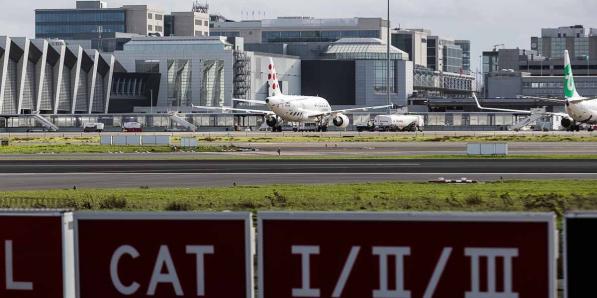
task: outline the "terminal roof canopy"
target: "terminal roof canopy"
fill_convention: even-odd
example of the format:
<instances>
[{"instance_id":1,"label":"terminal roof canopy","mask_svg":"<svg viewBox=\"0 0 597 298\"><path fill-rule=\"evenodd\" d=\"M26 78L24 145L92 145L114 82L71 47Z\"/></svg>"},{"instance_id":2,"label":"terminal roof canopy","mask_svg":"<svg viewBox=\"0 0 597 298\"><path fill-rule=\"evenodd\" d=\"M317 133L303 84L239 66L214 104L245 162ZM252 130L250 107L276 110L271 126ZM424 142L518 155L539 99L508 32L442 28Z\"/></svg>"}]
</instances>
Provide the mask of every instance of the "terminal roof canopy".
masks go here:
<instances>
[{"instance_id":1,"label":"terminal roof canopy","mask_svg":"<svg viewBox=\"0 0 597 298\"><path fill-rule=\"evenodd\" d=\"M344 60L383 60L387 59L387 45L382 40L375 38L343 38L331 44L325 54L331 59ZM390 49L390 59L395 60L409 60L409 57L407 53L395 47L391 46Z\"/></svg>"}]
</instances>

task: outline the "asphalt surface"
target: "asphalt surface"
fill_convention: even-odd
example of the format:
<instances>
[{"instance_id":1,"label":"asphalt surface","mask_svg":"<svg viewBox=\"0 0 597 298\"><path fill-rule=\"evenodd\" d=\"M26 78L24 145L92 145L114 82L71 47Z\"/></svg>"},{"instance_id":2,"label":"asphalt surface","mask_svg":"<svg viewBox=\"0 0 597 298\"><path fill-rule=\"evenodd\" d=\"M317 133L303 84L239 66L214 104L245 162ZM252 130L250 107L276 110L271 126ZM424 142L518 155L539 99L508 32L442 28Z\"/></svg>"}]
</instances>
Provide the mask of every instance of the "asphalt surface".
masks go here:
<instances>
[{"instance_id":1,"label":"asphalt surface","mask_svg":"<svg viewBox=\"0 0 597 298\"><path fill-rule=\"evenodd\" d=\"M278 160L239 160L206 161L194 160L130 160L108 161L49 160L45 161L25 160L1 160L0 165L0 190L72 188L74 186L88 188L111 188L147 186L154 187L187 187L240 185L292 183L338 183L392 181L427 181L441 177L452 179L464 177L482 181L502 179L597 179L597 160L302 160L298 161Z\"/></svg>"}]
</instances>

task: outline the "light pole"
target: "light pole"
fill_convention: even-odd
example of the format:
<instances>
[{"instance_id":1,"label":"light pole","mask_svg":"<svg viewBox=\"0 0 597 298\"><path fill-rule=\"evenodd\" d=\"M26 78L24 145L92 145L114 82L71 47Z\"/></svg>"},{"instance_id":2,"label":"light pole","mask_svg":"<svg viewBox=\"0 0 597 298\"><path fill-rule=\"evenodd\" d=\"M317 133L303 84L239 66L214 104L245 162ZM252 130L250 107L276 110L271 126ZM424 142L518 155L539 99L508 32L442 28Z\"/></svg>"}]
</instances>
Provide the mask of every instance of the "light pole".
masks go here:
<instances>
[{"instance_id":1,"label":"light pole","mask_svg":"<svg viewBox=\"0 0 597 298\"><path fill-rule=\"evenodd\" d=\"M103 47L102 36L103 30L103 26L98 26L99 40L99 49L100 47L99 51L102 52L103 52L102 45Z\"/></svg>"},{"instance_id":2,"label":"light pole","mask_svg":"<svg viewBox=\"0 0 597 298\"><path fill-rule=\"evenodd\" d=\"M153 89L150 89L150 114L153 114Z\"/></svg>"},{"instance_id":3,"label":"light pole","mask_svg":"<svg viewBox=\"0 0 597 298\"><path fill-rule=\"evenodd\" d=\"M387 75L386 81L387 97L387 106L391 105L390 81L390 52L391 34L390 13L390 0L388 0L387 3L387 23L388 21L387 28L387 71L386 75ZM388 107L388 113L389 115L391 111L391 107Z\"/></svg>"},{"instance_id":4,"label":"light pole","mask_svg":"<svg viewBox=\"0 0 597 298\"><path fill-rule=\"evenodd\" d=\"M540 72L540 76L543 76L543 65L544 59L541 59L541 61L540 68L541 66Z\"/></svg>"},{"instance_id":5,"label":"light pole","mask_svg":"<svg viewBox=\"0 0 597 298\"><path fill-rule=\"evenodd\" d=\"M478 94L480 94L482 90L482 87L481 82L483 82L483 87L485 84L485 77L484 66L483 55L479 55L479 73L478 71L479 76L477 84L478 86Z\"/></svg>"}]
</instances>

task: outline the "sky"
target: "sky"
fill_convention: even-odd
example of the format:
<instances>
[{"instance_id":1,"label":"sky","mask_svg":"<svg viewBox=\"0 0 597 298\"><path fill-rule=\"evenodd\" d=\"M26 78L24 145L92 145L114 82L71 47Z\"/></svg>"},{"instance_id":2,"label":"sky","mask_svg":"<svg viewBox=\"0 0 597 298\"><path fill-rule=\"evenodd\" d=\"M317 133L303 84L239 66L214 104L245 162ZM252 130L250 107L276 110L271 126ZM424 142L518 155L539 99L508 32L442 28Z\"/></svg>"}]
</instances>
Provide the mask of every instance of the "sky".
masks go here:
<instances>
[{"instance_id":1,"label":"sky","mask_svg":"<svg viewBox=\"0 0 597 298\"><path fill-rule=\"evenodd\" d=\"M579 24L588 27L597 27L597 19L593 16L597 10L597 1L592 0L412 0L390 0L392 27L431 29L433 34L447 38L472 40L472 70L479 68L479 57L484 50L491 50L495 44L504 44L509 48L530 48L530 36L540 36L541 28L567 26ZM360 17L387 17L387 0L275 0L206 0L210 6L210 13L218 13L235 20L247 19L247 13L252 16L254 10L256 16L263 15L267 18L274 18L282 16L309 16L321 18ZM0 35L34 37L34 8L70 8L75 6L75 0L0 0L0 10L2 14L0 21ZM192 5L193 0L108 0L109 7L119 7L125 4L147 4L165 11L189 11Z\"/></svg>"}]
</instances>

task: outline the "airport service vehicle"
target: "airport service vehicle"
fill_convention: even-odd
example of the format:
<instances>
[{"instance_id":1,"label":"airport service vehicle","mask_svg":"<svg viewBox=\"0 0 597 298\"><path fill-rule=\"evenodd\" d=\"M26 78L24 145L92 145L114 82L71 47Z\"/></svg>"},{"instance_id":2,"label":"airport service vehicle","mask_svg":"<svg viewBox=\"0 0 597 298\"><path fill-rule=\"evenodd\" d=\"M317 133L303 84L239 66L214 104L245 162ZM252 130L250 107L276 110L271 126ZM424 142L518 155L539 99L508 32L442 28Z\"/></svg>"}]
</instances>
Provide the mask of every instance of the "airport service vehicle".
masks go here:
<instances>
[{"instance_id":1,"label":"airport service vehicle","mask_svg":"<svg viewBox=\"0 0 597 298\"><path fill-rule=\"evenodd\" d=\"M327 100L321 97L315 96L298 96L284 95L280 89L277 71L271 57L268 67L268 82L272 96L267 97L265 101L238 99L234 99L234 101L268 106L269 110L264 110L224 107L216 107L194 106L194 108L206 110L218 110L259 114L263 114L266 118L267 125L272 128L272 131L281 132L283 128L284 123L316 123L317 127L317 131L327 131L328 126L331 124L338 128L344 129L348 127L350 123L347 113L358 111L365 111L375 109L381 109L393 107L391 105L377 106L351 109L337 110L333 110Z\"/></svg>"},{"instance_id":2,"label":"airport service vehicle","mask_svg":"<svg viewBox=\"0 0 597 298\"><path fill-rule=\"evenodd\" d=\"M104 129L104 124L102 123L85 123L83 127L83 132L102 132Z\"/></svg>"},{"instance_id":3,"label":"airport service vehicle","mask_svg":"<svg viewBox=\"0 0 597 298\"><path fill-rule=\"evenodd\" d=\"M370 121L367 126L361 126L357 127L358 132L365 131L386 131L401 132L412 131L410 132L418 131L422 131L422 127L424 126L424 117L420 115L405 115L396 114L392 115L380 115L376 116L372 122Z\"/></svg>"},{"instance_id":4,"label":"airport service vehicle","mask_svg":"<svg viewBox=\"0 0 597 298\"><path fill-rule=\"evenodd\" d=\"M139 122L125 122L123 125L123 132L141 132L143 131L142 126Z\"/></svg>"},{"instance_id":5,"label":"airport service vehicle","mask_svg":"<svg viewBox=\"0 0 597 298\"><path fill-rule=\"evenodd\" d=\"M558 116L562 117L561 121L561 125L569 131L580 131L581 127L586 127L590 131L594 130L592 125L597 124L597 98L588 98L580 96L577 91L575 86L571 63L568 50L565 51L564 82L564 89L565 99L556 99L542 98L542 99L564 103L566 113L554 113L546 112L538 114L548 116ZM533 114L530 110L526 110L503 109L482 107L479 102L474 92L473 95L479 109L484 110L511 112Z\"/></svg>"}]
</instances>

